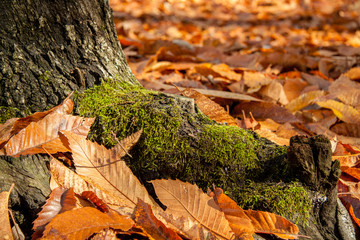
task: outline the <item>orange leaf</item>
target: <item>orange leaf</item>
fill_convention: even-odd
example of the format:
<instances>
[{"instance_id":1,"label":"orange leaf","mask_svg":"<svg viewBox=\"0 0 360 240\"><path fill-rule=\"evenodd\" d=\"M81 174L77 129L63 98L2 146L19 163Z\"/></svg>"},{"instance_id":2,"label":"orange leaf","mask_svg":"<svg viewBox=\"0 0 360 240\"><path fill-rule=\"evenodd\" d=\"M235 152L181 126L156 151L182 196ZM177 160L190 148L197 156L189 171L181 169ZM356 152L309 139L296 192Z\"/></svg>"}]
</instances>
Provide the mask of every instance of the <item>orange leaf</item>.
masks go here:
<instances>
[{"instance_id":1,"label":"orange leaf","mask_svg":"<svg viewBox=\"0 0 360 240\"><path fill-rule=\"evenodd\" d=\"M50 170L52 178L58 185L64 188L73 188L75 193L79 195L84 191L93 191L100 198L106 203L122 207L127 206L127 203L123 199L118 197L103 189L98 185L87 179L83 176L81 176L70 170L57 160L53 158L50 162Z\"/></svg>"},{"instance_id":2,"label":"orange leaf","mask_svg":"<svg viewBox=\"0 0 360 240\"><path fill-rule=\"evenodd\" d=\"M39 121L41 120L48 115L52 113L67 114L71 113L73 108L74 103L73 102L70 98L71 94L63 101L63 103L47 111L43 112L37 112L32 115L19 119L12 119L8 120L5 124L1 124L0 127L0 149L2 148L11 137L18 133L23 129L27 127L30 123ZM6 132L6 134L7 138L3 138L3 137Z\"/></svg>"},{"instance_id":3,"label":"orange leaf","mask_svg":"<svg viewBox=\"0 0 360 240\"><path fill-rule=\"evenodd\" d=\"M143 227L146 231L148 233L155 239L169 239L180 240L183 239L179 237L176 232L168 228L160 221L155 217L152 211L151 206L146 203L140 199L138 199L138 204L137 202L136 208L135 219L136 223Z\"/></svg>"},{"instance_id":4,"label":"orange leaf","mask_svg":"<svg viewBox=\"0 0 360 240\"><path fill-rule=\"evenodd\" d=\"M135 223L128 217L122 216L116 213L112 213L111 215L103 213L95 208L89 207L83 207L85 208L76 209L59 214L53 218L49 224L46 227L43 234L44 238L42 239L68 239L70 240L85 239L89 237L93 234L101 231L102 229L109 228L117 229L125 231L129 230Z\"/></svg>"},{"instance_id":5,"label":"orange leaf","mask_svg":"<svg viewBox=\"0 0 360 240\"><path fill-rule=\"evenodd\" d=\"M344 172L353 177L359 180L360 182L360 169L352 167L350 168L348 168L344 170Z\"/></svg>"},{"instance_id":6,"label":"orange leaf","mask_svg":"<svg viewBox=\"0 0 360 240\"><path fill-rule=\"evenodd\" d=\"M10 193L14 186L14 183L10 188L10 190L8 191L4 191L0 193L0 235L2 239L9 239L9 240L13 239L13 237L10 223L9 219L8 204Z\"/></svg>"},{"instance_id":7,"label":"orange leaf","mask_svg":"<svg viewBox=\"0 0 360 240\"><path fill-rule=\"evenodd\" d=\"M337 101L333 100L329 100L325 101L319 101L315 103L321 107L331 109L338 118L343 121L347 123L360 123L360 113L354 108Z\"/></svg>"},{"instance_id":8,"label":"orange leaf","mask_svg":"<svg viewBox=\"0 0 360 240\"><path fill-rule=\"evenodd\" d=\"M165 213L173 215L173 218L189 218L193 221L199 224L218 237L222 239L231 239L234 233L232 232L228 222L225 217L224 214L216 204L213 199L204 193L195 185L188 183L181 182L180 180L153 180L151 182L155 189L157 195L160 201L167 206ZM184 220L170 222L188 234L187 229L181 229L181 224Z\"/></svg>"},{"instance_id":9,"label":"orange leaf","mask_svg":"<svg viewBox=\"0 0 360 240\"><path fill-rule=\"evenodd\" d=\"M297 226L284 218L275 214L267 212L260 211L246 210L241 209L234 201L223 193L222 189L216 188L214 191L214 198L217 203L229 221L233 231L239 234L251 235L253 232L258 233L273 234L281 238L288 239L297 239L299 230Z\"/></svg>"},{"instance_id":10,"label":"orange leaf","mask_svg":"<svg viewBox=\"0 0 360 240\"><path fill-rule=\"evenodd\" d=\"M42 209L37 218L33 223L33 229L35 232L32 238L41 237L42 233L45 229L46 225L58 214L72 209L76 206L76 201L73 189L72 188L68 190L60 188L55 188L51 193L45 204L42 207Z\"/></svg>"},{"instance_id":11,"label":"orange leaf","mask_svg":"<svg viewBox=\"0 0 360 240\"><path fill-rule=\"evenodd\" d=\"M230 69L230 67L228 65L224 64L213 65L209 63L205 63L195 66L194 68L196 72L201 74L202 75L207 77L207 76L211 75L214 77L222 77L226 78L230 80L236 81L240 81L242 77L242 75L237 73Z\"/></svg>"},{"instance_id":12,"label":"orange leaf","mask_svg":"<svg viewBox=\"0 0 360 240\"><path fill-rule=\"evenodd\" d=\"M351 68L348 72L345 73L345 77L346 76L353 80L360 79L360 67L353 67L355 68Z\"/></svg>"},{"instance_id":13,"label":"orange leaf","mask_svg":"<svg viewBox=\"0 0 360 240\"><path fill-rule=\"evenodd\" d=\"M93 191L83 191L81 194L82 197L88 200L94 204L99 210L105 213L109 212L109 209L107 205L100 199L99 199Z\"/></svg>"},{"instance_id":14,"label":"orange leaf","mask_svg":"<svg viewBox=\"0 0 360 240\"><path fill-rule=\"evenodd\" d=\"M238 206L235 201L234 201L225 195L219 187L214 190L214 199L220 208L225 214L225 216L228 221L231 228L237 236L246 239L253 239L252 235L255 233L255 229L252 223L250 218L245 214L243 209Z\"/></svg>"},{"instance_id":15,"label":"orange leaf","mask_svg":"<svg viewBox=\"0 0 360 240\"><path fill-rule=\"evenodd\" d=\"M219 123L226 123L229 125L234 126L238 126L238 125L233 117L228 114L221 106L202 94L192 89L188 88L182 91L181 91L183 95L191 98L195 99L196 104L198 105L201 111L211 119L214 120Z\"/></svg>"},{"instance_id":16,"label":"orange leaf","mask_svg":"<svg viewBox=\"0 0 360 240\"><path fill-rule=\"evenodd\" d=\"M135 207L138 197L150 204L154 206L154 202L143 185L139 181L126 164L121 158L138 140L142 131L140 131L127 138L127 145L119 144L111 149L106 149L105 147L93 142L87 140L83 137L67 131L63 131L59 133L62 142L66 145L68 145L72 152L73 156L73 160L76 167L76 172L83 176L87 176L101 188L122 199L126 202L128 207ZM128 147L124 151L122 147Z\"/></svg>"},{"instance_id":17,"label":"orange leaf","mask_svg":"<svg viewBox=\"0 0 360 240\"><path fill-rule=\"evenodd\" d=\"M292 112L295 112L302 109L302 108L306 107L311 104L315 102L314 101L320 97L325 95L325 92L323 91L312 91L303 94L289 102L286 107L288 109Z\"/></svg>"},{"instance_id":18,"label":"orange leaf","mask_svg":"<svg viewBox=\"0 0 360 240\"><path fill-rule=\"evenodd\" d=\"M70 151L61 142L58 137L58 131L63 130L68 130L86 137L95 118L86 118L58 113L55 112L46 116L42 119L36 122L32 122L14 136L5 144L4 149L6 155L10 155L16 157L20 155L44 153L42 147L46 148L48 152L53 153Z\"/></svg>"}]
</instances>

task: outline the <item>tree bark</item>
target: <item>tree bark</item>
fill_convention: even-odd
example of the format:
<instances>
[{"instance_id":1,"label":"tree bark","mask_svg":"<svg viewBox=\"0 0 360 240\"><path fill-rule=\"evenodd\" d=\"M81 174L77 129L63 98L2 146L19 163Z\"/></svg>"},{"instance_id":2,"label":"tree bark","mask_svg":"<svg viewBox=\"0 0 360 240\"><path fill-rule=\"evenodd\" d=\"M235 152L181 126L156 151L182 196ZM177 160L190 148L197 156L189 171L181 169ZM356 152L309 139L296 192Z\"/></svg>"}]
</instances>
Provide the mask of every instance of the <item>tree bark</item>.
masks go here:
<instances>
[{"instance_id":1,"label":"tree bark","mask_svg":"<svg viewBox=\"0 0 360 240\"><path fill-rule=\"evenodd\" d=\"M293 161L288 162L283 148L257 136L256 134L225 126L216 125L200 113L191 100L162 94L143 91L127 64L116 34L111 11L106 0L13 0L1 0L0 8L0 116L6 114L18 116L24 116L32 112L45 110L59 104L72 91L89 89L103 82L103 78L114 78L111 87L99 86L96 100L90 91L79 99L79 103L90 102L89 106L77 109L82 115L97 116L92 134L94 139L107 145L109 138L105 138L105 127L110 127L120 139L132 131L144 128L144 132L131 159L126 159L134 171L142 181L163 177L175 177L194 182L205 188L213 183L230 191L234 189L246 190L244 177L248 177L253 181L271 182L276 187L283 185L282 179L288 163L301 166L301 154L295 156ZM19 212L25 220L21 226L29 234L31 223L50 192L48 186L48 174L44 157L36 156L15 158L0 156L0 191L8 190L10 183L16 181L11 207ZM323 181L332 183L329 189L321 189L326 196L331 196L331 206L336 206L336 190L333 183L336 182L338 166L332 168L331 159L326 154L326 172L331 165L326 177L309 176L319 180L318 185L322 186ZM327 222L323 225L329 228L330 233L322 234L322 222L315 226L315 221L310 223L315 236L330 236L332 240L338 237L335 222ZM258 166L253 167L252 172L248 173L244 162L248 157L258 162ZM319 154L311 150L312 145L304 140L306 146L310 144L308 153L310 159L318 159ZM326 220L317 208L316 213L321 217L311 216L315 219ZM301 175L302 181L306 186L309 175ZM320 202L319 209L329 206ZM124 128L111 128L124 123ZM129 104L133 104L130 108L138 107L143 109L129 109ZM101 101L107 97L107 106ZM129 114L126 119L120 114L125 113ZM149 157L153 159L154 163L147 162ZM336 212L329 210L334 218ZM27 179L32 179L33 183L27 183ZM30 161L34 167L27 167ZM162 138L166 138L166 143L161 142ZM20 210L24 205L27 211ZM216 140L221 135L221 141ZM42 174L36 175L36 170ZM101 116L102 111L107 115ZM156 139L149 140L155 135ZM150 122L154 118L157 122ZM325 142L328 149L329 142ZM322 168L317 169L323 173Z\"/></svg>"},{"instance_id":2,"label":"tree bark","mask_svg":"<svg viewBox=\"0 0 360 240\"><path fill-rule=\"evenodd\" d=\"M99 84L101 78L120 76L127 79L128 83L137 83L128 66L117 37L113 21L112 12L106 0L51 0L1 0L0 5L0 105L4 111L9 107L19 109L15 114L24 116L30 112L41 111L57 105L70 93L74 90L84 89Z\"/></svg>"}]
</instances>

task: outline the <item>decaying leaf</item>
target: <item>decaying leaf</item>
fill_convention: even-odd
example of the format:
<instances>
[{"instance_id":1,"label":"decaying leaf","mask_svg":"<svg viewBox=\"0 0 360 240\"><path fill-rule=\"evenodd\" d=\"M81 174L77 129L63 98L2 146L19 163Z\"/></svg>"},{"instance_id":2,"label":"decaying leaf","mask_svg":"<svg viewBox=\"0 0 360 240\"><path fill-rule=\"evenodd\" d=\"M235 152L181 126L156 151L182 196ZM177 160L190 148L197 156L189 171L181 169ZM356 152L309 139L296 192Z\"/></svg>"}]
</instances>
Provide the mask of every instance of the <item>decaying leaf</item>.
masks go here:
<instances>
[{"instance_id":1,"label":"decaying leaf","mask_svg":"<svg viewBox=\"0 0 360 240\"><path fill-rule=\"evenodd\" d=\"M70 240L85 239L89 237L93 234L101 231L102 229L109 228L124 230L125 231L130 229L135 223L128 217L122 216L116 213L108 214L103 213L95 208L87 207L82 208L76 209L69 211L56 215L46 227L43 233L43 239L68 239Z\"/></svg>"},{"instance_id":2,"label":"decaying leaf","mask_svg":"<svg viewBox=\"0 0 360 240\"><path fill-rule=\"evenodd\" d=\"M72 209L76 207L76 201L73 189L69 189L55 188L51 193L45 204L42 207L42 209L37 218L33 223L33 230L36 232L33 234L33 238L41 237L42 234L45 229L46 225L58 214Z\"/></svg>"},{"instance_id":3,"label":"decaying leaf","mask_svg":"<svg viewBox=\"0 0 360 240\"><path fill-rule=\"evenodd\" d=\"M13 239L13 237L10 223L9 219L8 204L10 193L14 186L14 183L10 188L10 190L8 191L4 191L0 193L0 235L2 239L9 239L9 240Z\"/></svg>"},{"instance_id":4,"label":"decaying leaf","mask_svg":"<svg viewBox=\"0 0 360 240\"><path fill-rule=\"evenodd\" d=\"M168 207L165 212L179 217L189 218L201 225L219 238L224 239L231 239L234 233L232 231L223 213L212 198L208 196L204 193L195 185L188 183L181 182L180 180L154 180L150 182L154 185L154 187L157 195L160 201ZM171 222L175 225L177 223Z\"/></svg>"},{"instance_id":5,"label":"decaying leaf","mask_svg":"<svg viewBox=\"0 0 360 240\"><path fill-rule=\"evenodd\" d=\"M203 63L205 64L201 64L194 67L195 71L206 77L209 77L207 76L212 75L212 77L223 77L230 80L236 81L240 81L242 77L242 75L235 72L230 69L228 65L224 64L213 65L209 63Z\"/></svg>"},{"instance_id":6,"label":"decaying leaf","mask_svg":"<svg viewBox=\"0 0 360 240\"><path fill-rule=\"evenodd\" d=\"M160 221L155 217L150 206L140 199L139 199L137 204L136 207L135 219L136 223L144 228L148 234L149 234L155 239L160 239L158 240L165 239L179 240L183 239L179 237L176 232L168 228Z\"/></svg>"},{"instance_id":7,"label":"decaying leaf","mask_svg":"<svg viewBox=\"0 0 360 240\"><path fill-rule=\"evenodd\" d=\"M105 147L93 142L87 140L83 137L66 131L63 131L59 134L62 141L66 145L71 149L73 156L73 160L76 167L76 172L81 175L89 178L103 189L118 197L123 199L129 207L135 207L138 198L140 198L144 201L154 207L154 203L144 186L142 185L129 168L124 161L119 158L121 146L117 146L111 149L106 149ZM135 144L138 138L132 138L134 141L130 147Z\"/></svg>"},{"instance_id":8,"label":"decaying leaf","mask_svg":"<svg viewBox=\"0 0 360 240\"><path fill-rule=\"evenodd\" d=\"M182 91L181 91L183 95L191 98L195 99L196 104L198 105L201 111L211 119L214 120L219 123L226 123L229 125L234 126L238 126L234 118L227 113L224 108L221 107L221 106L214 102L210 99L202 94L192 89L188 88Z\"/></svg>"},{"instance_id":9,"label":"decaying leaf","mask_svg":"<svg viewBox=\"0 0 360 240\"><path fill-rule=\"evenodd\" d=\"M245 239L253 239L249 237L254 233L258 233L273 234L281 238L286 239L296 239L299 237L297 235L299 231L298 227L294 224L282 217L272 213L260 211L246 210L241 209L235 202L223 193L222 189L216 188L214 191L214 196L215 202L219 205L220 209L224 212L226 217L230 221L230 226L237 235L241 237L245 236Z\"/></svg>"}]
</instances>

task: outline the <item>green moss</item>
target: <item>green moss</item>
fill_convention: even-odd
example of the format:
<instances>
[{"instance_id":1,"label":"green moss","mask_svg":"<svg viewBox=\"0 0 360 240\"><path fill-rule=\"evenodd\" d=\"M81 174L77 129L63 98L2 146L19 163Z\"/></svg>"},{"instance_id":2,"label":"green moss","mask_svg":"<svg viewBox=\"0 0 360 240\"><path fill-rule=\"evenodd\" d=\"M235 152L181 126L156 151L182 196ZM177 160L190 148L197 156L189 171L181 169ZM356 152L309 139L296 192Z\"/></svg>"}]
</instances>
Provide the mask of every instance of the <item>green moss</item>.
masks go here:
<instances>
[{"instance_id":1,"label":"green moss","mask_svg":"<svg viewBox=\"0 0 360 240\"><path fill-rule=\"evenodd\" d=\"M283 161L286 149L261 138L256 134L236 127L216 124L198 111L191 101L184 99L183 100L156 92L144 89L140 86L127 84L117 80L108 79L98 86L87 90L76 97L76 110L80 115L90 117L97 117L88 138L110 147L118 143L113 134L113 132L119 140L143 128L142 136L131 154L134 158L126 157L125 159L132 170L145 185L148 180L159 178L176 178L188 182L195 183L205 191L214 185L222 188L231 197L247 207L255 208L266 207L265 203L269 202L268 207L273 206L270 210L283 214L291 210L296 214L302 210L300 220L305 221L307 216L303 210L295 207L300 206L306 206L306 197L302 196L301 187L293 184L288 188L280 185L270 190L264 187L257 190L250 185L246 183L246 179L258 180L262 178L267 179L273 179L267 171L273 172L279 175L273 163ZM290 204L290 200L297 201L302 204L294 206ZM243 195L250 186L249 194ZM293 200L294 196L299 200ZM285 204L285 208L280 207Z\"/></svg>"},{"instance_id":2,"label":"green moss","mask_svg":"<svg viewBox=\"0 0 360 240\"><path fill-rule=\"evenodd\" d=\"M39 76L39 79L43 81L45 83L49 83L50 75L51 75L49 71L45 71L44 73Z\"/></svg>"},{"instance_id":3,"label":"green moss","mask_svg":"<svg viewBox=\"0 0 360 240\"><path fill-rule=\"evenodd\" d=\"M308 225L308 220L312 205L309 197L308 190L304 188L299 182L283 183L284 182L276 183L256 183L251 181L247 181L246 187L237 192L235 198L241 207L245 209L253 209L274 212L296 223L302 224L303 226Z\"/></svg>"},{"instance_id":4,"label":"green moss","mask_svg":"<svg viewBox=\"0 0 360 240\"><path fill-rule=\"evenodd\" d=\"M0 124L5 122L9 119L16 117L17 117L18 114L20 110L16 108L10 107L8 107L0 106Z\"/></svg>"}]
</instances>

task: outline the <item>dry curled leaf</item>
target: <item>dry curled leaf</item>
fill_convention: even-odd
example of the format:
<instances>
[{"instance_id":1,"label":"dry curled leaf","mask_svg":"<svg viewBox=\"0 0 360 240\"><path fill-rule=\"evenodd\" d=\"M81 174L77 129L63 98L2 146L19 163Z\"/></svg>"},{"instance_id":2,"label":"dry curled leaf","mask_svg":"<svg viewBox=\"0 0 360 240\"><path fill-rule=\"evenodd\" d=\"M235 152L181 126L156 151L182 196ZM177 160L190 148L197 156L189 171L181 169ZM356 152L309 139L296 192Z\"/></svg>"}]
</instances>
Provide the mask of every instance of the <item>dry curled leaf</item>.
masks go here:
<instances>
[{"instance_id":1,"label":"dry curled leaf","mask_svg":"<svg viewBox=\"0 0 360 240\"><path fill-rule=\"evenodd\" d=\"M148 234L149 234L155 239L159 240L163 239L167 240L169 239L175 240L179 240L183 239L179 237L176 232L175 232L171 229L167 228L164 224L155 217L150 206L140 199L139 199L137 204L136 207L135 219L136 223L144 228Z\"/></svg>"},{"instance_id":2,"label":"dry curled leaf","mask_svg":"<svg viewBox=\"0 0 360 240\"><path fill-rule=\"evenodd\" d=\"M76 207L76 201L73 189L55 188L51 193L45 204L42 207L42 209L38 216L33 223L33 229L35 232L33 235L33 239L41 236L47 224L58 214L72 209Z\"/></svg>"},{"instance_id":3,"label":"dry curled leaf","mask_svg":"<svg viewBox=\"0 0 360 240\"><path fill-rule=\"evenodd\" d=\"M229 125L234 126L238 126L234 118L227 113L224 108L223 108L218 104L213 101L204 95L192 89L188 88L182 91L181 91L183 95L191 98L195 99L196 104L198 105L201 111L211 119L214 120L219 123L226 123Z\"/></svg>"}]
</instances>

